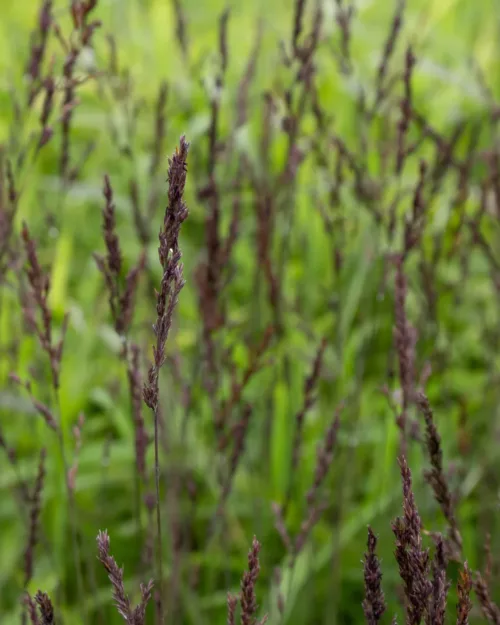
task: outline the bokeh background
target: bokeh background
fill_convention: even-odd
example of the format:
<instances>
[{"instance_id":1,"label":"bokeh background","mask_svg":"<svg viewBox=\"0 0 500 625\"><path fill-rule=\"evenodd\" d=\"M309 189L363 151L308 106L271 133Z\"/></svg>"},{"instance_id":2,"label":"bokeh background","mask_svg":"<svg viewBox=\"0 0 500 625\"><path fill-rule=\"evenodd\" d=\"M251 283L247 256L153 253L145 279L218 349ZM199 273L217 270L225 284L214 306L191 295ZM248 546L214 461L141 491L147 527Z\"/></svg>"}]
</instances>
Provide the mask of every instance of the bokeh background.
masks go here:
<instances>
[{"instance_id":1,"label":"bokeh background","mask_svg":"<svg viewBox=\"0 0 500 625\"><path fill-rule=\"evenodd\" d=\"M377 531L390 614L401 612L390 522L401 510L397 428L392 407L381 390L386 384L396 404L399 396L392 333L394 321L392 289L384 290L384 255L391 246L375 226L371 215L348 190L342 199L342 269L336 273L331 257L340 240L325 228L324 210L333 168L320 170L314 158L306 158L294 182L290 210L277 219L274 241L276 259L287 241L282 280L286 314L283 334L266 355L266 364L244 391L254 411L242 459L226 509L223 529L206 545L204 540L218 498L217 455L212 428L213 405L199 377L204 343L195 271L205 254L207 205L196 191L206 183L207 133L210 122L210 95L218 69L219 17L228 4L212 0L180 0L186 23L187 55L183 55L177 39L175 4L166 0L100 0L96 15L104 24L94 38L95 49L80 59L80 71L101 70L109 60L108 32L116 39L119 67L128 69L132 94L128 104L114 100L104 80L90 81L79 92L72 133L72 152L76 162L91 144L93 149L79 176L63 194L57 174L58 133L33 165L22 167L18 183L22 191L18 219L26 219L39 245L40 260L51 273L50 303L57 326L70 313L61 377L60 416L69 436L81 412L86 416L75 491L86 580L85 599L92 623L121 622L111 608L110 586L95 559L95 534L106 527L134 598L137 594L141 553L134 510L134 434L125 374L118 355L121 343L111 327L103 281L91 254L104 249L101 232L102 176L108 172L114 187L120 237L126 265L132 265L140 252L129 195L129 181L135 178L144 197L149 189L148 166L155 135L155 109L160 83L167 80L166 134L158 185L158 205L151 228L157 232L166 200L167 158L184 132L192 145L186 197L190 213L180 235L186 277L169 346L175 366L167 366L161 383L170 445L163 458L165 484L178 468L192 485L180 499L180 522L189 526L192 545L183 558L177 621L201 624L225 620L226 590L236 590L253 534L262 542L259 602L275 624L363 623L363 554L368 523ZM499 548L498 515L500 413L499 302L485 258L464 240L459 254L446 256L439 266L437 316L431 322L417 263L409 269L408 315L421 330L417 351L419 366L433 366L427 387L442 437L446 470L459 498L458 516L467 560L473 569L484 567L486 535L491 534L493 554ZM492 103L500 93L500 13L497 0L407 0L404 27L391 62L391 72L403 69L405 47L411 42L418 62L413 81L415 104L439 132L449 137L460 120L481 128L479 143L486 149L493 147L494 127L489 123ZM44 589L57 599L61 584L64 623L84 623L70 548L68 509L57 442L24 393L9 381L9 372L34 379L34 394L47 398L46 363L36 341L23 330L18 286L14 278L0 293L0 426L8 445L16 449L20 475L33 481L42 444L48 452L35 573L28 590ZM259 169L263 92L276 93L275 133L268 173L280 171L287 145L279 131L290 70L282 66L281 40L289 47L293 23L293 1L241 1L232 4L228 27L229 62L221 99L220 136L229 136L235 122L240 81L254 47L259 23L262 27L255 77L249 92L249 121L236 133L237 150ZM358 0L352 27L353 76L341 74L334 52L339 40L335 0L323 0L324 24L318 57L318 95L332 128L354 151L360 143L358 97L360 84L371 98L376 73L396 3ZM217 337L220 345L231 348L234 361L242 372L272 315L258 274L253 191L241 190L242 218L225 300L230 321ZM36 125L36 112L17 125L16 102L24 98L30 33L36 25L38 2L3 0L0 5L0 142L14 153ZM316 447L340 402L345 402L334 460L327 482L328 506L298 559L292 576L286 570L287 556L275 526L270 502L283 502L292 483L293 494L286 521L292 532L299 529L316 457ZM14 493L19 477L3 452L0 458L0 623L19 623L27 513L20 509ZM300 469L291 482L290 459L295 415L303 404L304 384L322 336L328 340L315 403L306 416ZM417 442L409 450L417 499L427 529L442 530L445 522L422 475L427 459ZM150 282L143 280L133 328L149 359L154 306ZM446 243L453 216L449 207L455 188L448 180L432 205L431 234ZM230 186L235 164L223 160L216 171L222 191L222 228L227 230L234 193ZM153 283L160 284L155 240L147 249ZM479 166L472 174L470 206L474 209L483 172ZM365 157L376 178L379 156L372 141ZM276 608L279 591L286 596L286 613L280 618ZM472 256L467 281L460 272L461 261ZM285 568L280 586L273 582L274 567ZM304 121L304 137L315 128L310 114ZM227 370L219 394L227 394L231 378ZM66 2L54 2L55 14L64 16ZM186 435L184 399L191 392ZM416 163L406 175L410 186L416 178ZM199 571L196 584L191 583L191 570ZM167 576L173 561L166 555ZM170 507L165 513L167 537Z\"/></svg>"}]
</instances>

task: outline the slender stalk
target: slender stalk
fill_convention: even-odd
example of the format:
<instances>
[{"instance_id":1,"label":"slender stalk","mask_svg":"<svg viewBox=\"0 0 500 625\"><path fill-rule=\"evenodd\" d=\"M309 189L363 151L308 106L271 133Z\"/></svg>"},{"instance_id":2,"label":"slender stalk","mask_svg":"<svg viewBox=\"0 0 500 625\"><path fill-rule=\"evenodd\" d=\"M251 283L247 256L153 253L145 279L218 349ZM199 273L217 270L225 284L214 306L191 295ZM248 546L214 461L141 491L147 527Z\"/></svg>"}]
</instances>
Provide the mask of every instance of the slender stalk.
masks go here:
<instances>
[{"instance_id":1,"label":"slender stalk","mask_svg":"<svg viewBox=\"0 0 500 625\"><path fill-rule=\"evenodd\" d=\"M148 373L148 379L143 388L143 400L152 411L154 416L155 476L157 535L157 561L159 590L158 595L158 609L160 622L163 623L164 619L162 596L163 588L163 567L162 563L163 551L161 524L159 440L160 431L159 382L159 373L166 360L166 345L179 295L184 285L183 268L178 240L181 226L188 215L188 210L183 198L187 169L187 158L189 146L183 135L180 141L180 146L169 161L168 179L169 183L168 200L163 225L159 234L159 259L163 272L160 288L157 294L157 317L153 328L156 339L156 343L152 350L154 358Z\"/></svg>"},{"instance_id":2,"label":"slender stalk","mask_svg":"<svg viewBox=\"0 0 500 625\"><path fill-rule=\"evenodd\" d=\"M156 518L157 530L158 552L157 562L158 570L158 583L161 594L163 583L163 550L162 533L160 495L160 484L161 472L159 458L159 405L157 403L154 409L154 442L155 464L155 481L156 503ZM160 607L163 623L163 616L162 607L160 603Z\"/></svg>"}]
</instances>

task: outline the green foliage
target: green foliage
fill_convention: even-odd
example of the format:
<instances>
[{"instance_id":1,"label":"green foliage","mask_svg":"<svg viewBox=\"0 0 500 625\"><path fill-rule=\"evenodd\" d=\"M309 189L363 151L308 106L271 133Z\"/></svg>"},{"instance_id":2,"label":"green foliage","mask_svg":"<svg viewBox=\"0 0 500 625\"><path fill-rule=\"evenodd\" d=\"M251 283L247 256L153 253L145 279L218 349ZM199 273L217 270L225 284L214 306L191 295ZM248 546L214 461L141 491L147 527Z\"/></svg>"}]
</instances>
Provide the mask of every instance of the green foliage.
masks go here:
<instances>
[{"instance_id":1,"label":"green foliage","mask_svg":"<svg viewBox=\"0 0 500 625\"><path fill-rule=\"evenodd\" d=\"M152 357L155 298L162 276L157 254L157 237L167 199L167 158L184 133L191 145L185 198L190 212L179 236L185 279L167 347L169 359L159 378L164 425L161 444L165 594L176 601L166 620L201 625L226 619L226 591L237 591L253 535L262 543L257 597L272 623L363 623L363 554L368 523L376 531L390 613L397 612L399 580L390 521L400 512L399 433L395 419L401 396L394 342L394 271L386 257L399 251L418 176L418 160L435 163L436 144L425 140L399 176L385 175L378 141L396 134L401 89L393 97L396 106L378 111L369 127L360 123L359 92L373 102L378 64L394 11L393 3L359 2L351 33L354 74L344 75L339 68L340 31L335 21L338 2L324 2L323 38L315 56L317 97L327 118L322 133L310 106L301 120L297 144L305 159L288 184L279 180L288 159L286 92L294 82L299 64L283 65L279 41L290 55L294 3L277 0L235 3L228 24L228 66L220 99L218 136L227 152L217 160L221 238L229 233L234 199L240 201L239 235L225 269L221 301L227 313L224 326L212 333L219 372L214 391L207 390L205 323L206 305L196 282L201 261L207 259L207 217L211 203L199 193L208 183L210 100L219 72L219 16L226 5L215 0L181 2L187 25L188 55L184 57L176 37L175 3L158 0L100 1L95 15L104 24L79 62L77 75L96 69L96 76L79 87L71 131L71 164L77 164L91 143L94 148L75 180L65 187L59 174L62 126L54 113L54 136L34 160L30 134L39 131L40 99L20 123L15 116L15 102L25 103L28 81L23 77L38 8L35 0L3 1L0 10L0 142L15 165L25 141L30 147L24 163L14 170L20 197L15 223L17 252L22 221L28 222L42 266L50 271L50 302L57 340L68 312L58 403L54 403L47 357L23 320L21 297L28 287L18 258L0 285L0 433L18 456L15 467L0 449L0 618L2 625L19 623L24 585L23 555L27 542L28 515L17 490L22 479L34 485L41 447L48 449L34 574L26 590L48 592L67 624L121 623L113 608L108 580L96 559L96 533L107 528L133 604L139 600L139 585L157 574L141 561L146 540L154 536L153 517L143 500L153 492L153 445L147 449L148 480L138 492L134 445L135 431L120 337L113 328L104 281L92 254L104 252L101 222L103 174L111 176L125 273L134 266L143 247L135 225L129 182L136 181L142 207L153 193L153 210L148 217L147 268L141 276L131 334L140 347L143 376ZM499 327L498 273L460 220L474 221L487 166L478 158L469 176L469 197L459 208L454 203L458 175L452 170L426 208L426 227L417 252L406 262L408 319L418 329L417 370L433 367L426 388L442 440L445 468L459 497L457 515L470 568L484 568L486 533L492 533L493 554L498 547ZM459 121L468 125L454 152L465 161L476 124L481 129L477 150L493 150L496 127L476 70L479 65L495 102L500 92L495 0L471 3L467 0L408 0L403 32L390 63L390 76L403 72L405 47L411 43L418 61L413 77L414 106L434 129L449 139ZM283 505L288 533L295 538L307 513L306 497L314 475L317 450L340 402L345 403L331 468L321 489L328 505L290 570L290 558L275 527L272 503ZM74 493L84 597L78 587L64 464L57 435L47 427L24 391L9 379L10 372L32 382L32 395L57 411L71 465L76 442L73 429L81 412L85 415ZM252 410L242 456L221 515L216 516L231 448L221 450L213 422L224 401L231 405L227 432L241 420L246 403ZM411 442L408 457L424 529L444 532L447 524L422 475L429 462L417 440ZM259 256L258 203L268 188L276 207L269 254L281 290L279 306L271 306L265 264ZM360 198L347 166L338 204L331 203L337 154L332 137L340 137L350 151L363 157L369 197ZM298 471L291 472L296 416L304 403L304 385L323 336L328 342L314 392L317 401L306 410ZM156 136L155 109L161 81L167 80L166 131L157 175L148 174ZM248 98L248 119L236 130L241 82L255 43L260 18L263 32ZM129 70L131 94L121 97L112 92L120 77L106 75L109 59L107 33L115 36L120 70ZM231 400L235 382L242 380L270 324L276 332L236 402ZM491 211L481 231L498 259L498 215ZM402 188L408 192L397 208L394 238L388 237L391 201ZM67 2L54 3L63 31L68 32ZM47 52L59 68L63 56L54 37ZM265 94L272 93L274 109L266 129ZM241 186L231 188L241 162L245 170ZM426 286L436 288L435 310L431 309ZM422 135L415 124L408 132L410 144ZM432 268L431 282L422 273L422 260ZM144 406L147 431L152 433L152 417ZM283 616L276 605L281 592L286 602ZM175 531L180 529L184 546L177 550ZM314 6L310 2L306 12L309 29ZM283 569L279 584L273 576L274 567ZM269 152L262 154L267 132L271 142ZM423 423L412 405L409 418ZM294 111L301 93L293 90ZM449 571L455 588L458 571ZM454 587L448 601L457 602Z\"/></svg>"}]
</instances>

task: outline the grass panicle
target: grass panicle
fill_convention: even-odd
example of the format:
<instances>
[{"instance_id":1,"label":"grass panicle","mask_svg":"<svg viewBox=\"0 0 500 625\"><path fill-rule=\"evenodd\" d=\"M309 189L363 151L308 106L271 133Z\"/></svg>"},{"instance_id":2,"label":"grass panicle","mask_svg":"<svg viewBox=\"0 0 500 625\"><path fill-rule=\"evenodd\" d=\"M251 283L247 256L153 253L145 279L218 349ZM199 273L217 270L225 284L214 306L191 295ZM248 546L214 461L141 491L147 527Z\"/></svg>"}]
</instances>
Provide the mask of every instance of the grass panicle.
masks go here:
<instances>
[{"instance_id":1,"label":"grass panicle","mask_svg":"<svg viewBox=\"0 0 500 625\"><path fill-rule=\"evenodd\" d=\"M159 259L163 272L160 289L157 293L157 318L153 328L157 343L153 348L153 362L149 368L148 377L143 389L143 397L146 404L152 411L154 416L155 480L156 494L157 540L158 585L161 593L163 584L163 556L160 489L160 477L161 473L159 457L160 421L159 373L166 360L166 345L179 295L185 283L183 276L183 266L180 262L181 254L179 243L180 227L188 215L188 209L183 197L187 172L187 160L189 145L183 135L179 146L169 161L168 180L169 184L168 201L162 229L159 234ZM159 600L160 619L163 619L163 607L160 593Z\"/></svg>"},{"instance_id":2,"label":"grass panicle","mask_svg":"<svg viewBox=\"0 0 500 625\"><path fill-rule=\"evenodd\" d=\"M365 553L364 564L365 596L363 603L363 608L367 625L376 625L381 619L386 609L385 599L381 584L382 574L380 562L376 554L377 538L369 526L368 531L367 553Z\"/></svg>"},{"instance_id":3,"label":"grass panicle","mask_svg":"<svg viewBox=\"0 0 500 625\"><path fill-rule=\"evenodd\" d=\"M124 582L123 569L118 566L115 559L110 553L110 539L108 533L100 531L97 536L98 558L104 567L107 573L113 588L113 599L117 610L127 624L134 625L145 625L146 621L146 607L152 596L153 582L151 581L146 585L141 584L140 588L141 592L141 602L134 608L131 607L131 603L125 590Z\"/></svg>"},{"instance_id":4,"label":"grass panicle","mask_svg":"<svg viewBox=\"0 0 500 625\"><path fill-rule=\"evenodd\" d=\"M1 622L42 625L74 620L97 625L228 621L227 625L263 625L268 616L277 623L397 622L413 625L500 623L496 524L498 371L500 267L500 154L496 140L500 111L491 15L479 2L472 21L458 6L423 12L423 0L396 0L387 7L344 0L271 3L262 16L244 2L236 9L205 0L203 28L190 2L149 0L122 3L118 16L99 0L28 0L0 9L5 83L0 117L0 311ZM243 577L237 564L249 536L257 536L252 543ZM122 568L111 554L109 535L120 541ZM398 519L390 520L401 488L403 507ZM165 147L182 136L168 163ZM162 176L169 172L165 203Z\"/></svg>"}]
</instances>

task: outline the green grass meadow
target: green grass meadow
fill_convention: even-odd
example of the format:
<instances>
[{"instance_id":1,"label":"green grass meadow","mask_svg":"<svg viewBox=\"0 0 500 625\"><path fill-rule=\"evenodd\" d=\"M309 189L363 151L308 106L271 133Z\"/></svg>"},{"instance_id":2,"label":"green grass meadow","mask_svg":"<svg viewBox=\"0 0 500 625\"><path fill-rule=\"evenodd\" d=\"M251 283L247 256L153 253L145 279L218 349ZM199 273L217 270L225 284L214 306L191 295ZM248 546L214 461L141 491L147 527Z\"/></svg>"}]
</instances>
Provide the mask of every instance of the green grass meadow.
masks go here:
<instances>
[{"instance_id":1,"label":"green grass meadow","mask_svg":"<svg viewBox=\"0 0 500 625\"><path fill-rule=\"evenodd\" d=\"M74 625L122 623L112 604L110 583L96 558L95 536L107 528L116 562L125 567L126 590L137 601L140 583L155 575L141 561L143 537L152 531L152 517L137 495L133 421L125 368L119 356L121 342L111 323L105 283L92 254L105 251L101 227L103 174L108 173L114 190L119 237L126 270L133 265L140 252L128 187L133 177L145 202L151 183L148 172L155 137L155 106L161 81L167 81L166 131L157 180L157 205L149 224L153 237L146 249L150 272L141 279L131 333L143 349L141 365L145 375L153 341L152 325L156 316L153 287L162 280L156 240L166 203L168 158L184 133L191 145L185 198L190 212L180 234L186 284L182 291L168 343L169 361L162 370L160 389L165 422L161 450L165 578L179 580L174 612L166 606L168 623L207 625L226 621L226 591L237 591L254 534L262 544L257 592L260 615L268 612L270 625L363 624L363 559L368 524L378 536L388 624L395 613L403 623L391 520L401 512L401 483L398 465L399 433L391 400L399 403L398 367L393 345L394 302L392 273L387 276L384 256L396 248L347 184L330 232L325 226L334 161L325 141L326 166L320 167L311 149L316 120L309 111L302 120L301 147L307 154L291 184L279 188L272 252L281 283L283 326L264 356L264 363L244 389L243 400L253 407L244 450L220 524L206 541L220 494L220 472L226 460L217 450L213 427L214 397L203 388L203 328L195 270L206 254L206 204L197 192L206 181L210 100L218 65L219 17L228 4L218 0L182 0L189 52L183 55L176 36L174 3L167 0L100 0L95 15L104 24L94 35L94 48L78 60L78 71L101 70L109 61L108 33L115 36L119 68L129 69L131 97L117 102L103 77L80 86L71 129L71 159L75 165L91 145L92 151L75 180L63 190L58 172L59 130L35 160L29 152L15 176L20 195L15 231L25 219L37 244L41 264L51 272L50 305L57 337L65 314L69 313L58 400L54 400L46 355L26 328L20 302L27 289L15 267L0 287L0 431L17 455L16 468L0 448L0 625L20 623L28 517L15 492L21 478L33 485L42 446L48 451L31 594L40 588L49 593L63 622ZM457 185L449 175L430 205L420 255L431 263L435 241L444 247L435 271L436 311L430 311L417 255L407 261L407 316L418 329L417 369L432 368L426 387L442 442L445 471L458 500L457 513L466 559L473 570L485 568L485 539L490 533L493 557L500 550L500 301L485 254L466 239L455 240L456 218L451 204ZM413 103L435 129L449 138L460 119L480 129L478 143L484 150L494 148L496 128L490 123L483 76L493 100L500 97L500 14L498 0L407 0L403 30L390 62L391 72L403 69L405 48L411 43L418 61L413 78ZM280 125L285 114L284 93L295 71L281 63L280 40L289 48L295 10L291 0L232 2L228 26L228 66L220 101L219 136L234 139L234 153L243 156L263 180L279 176L289 146ZM358 105L359 87L372 99L374 79L396 3L357 0L350 42L354 74L340 73L334 52L339 43L335 0L323 0L323 40L315 59L317 93L329 127L352 151L363 151L367 170L376 185L382 168L377 140L398 120L395 112L372 124L364 153ZM228 323L217 332L217 349L230 355L233 365L223 368L216 399L229 396L233 377L241 377L273 316L258 259L254 193L248 184L240 189L241 217L224 296ZM38 123L40 104L16 121L16 102L24 103L30 32L35 28L39 4L34 0L0 1L0 142L14 160ZM271 503L287 504L286 523L291 535L300 531L319 444L341 402L340 427L331 468L324 486L327 506L290 571L289 557L276 529ZM30 396L8 378L11 373L32 381L32 394L48 405L56 405L70 460L75 448L73 429L81 413L85 415L75 488L75 506L84 595L76 576L63 464L57 438L33 407ZM425 531L445 531L446 523L423 474L429 463L422 445L412 440L407 453ZM296 415L304 402L304 384L323 336L327 341L316 401L305 416L299 470L290 472ZM259 22L263 31L248 100L248 121L233 134L242 77L255 44ZM229 231L236 164L227 158L216 166L221 200L221 232ZM269 159L261 161L263 93L277 93ZM400 185L414 188L418 175L418 158L410 159L399 181L390 180L374 203L382 211ZM472 171L465 215L475 213L485 169L479 162ZM190 541L177 560L170 528L177 523ZM450 564L450 623L454 622L458 565ZM498 215L484 234L500 260ZM401 236L404 215L411 210L411 196L398 207L396 237ZM56 0L53 13L66 25L66 2ZM418 156L433 163L434 147L424 142ZM498 572L493 566L492 596L500 601ZM467 134L457 142L458 154L467 153ZM334 250L342 249L343 264L335 269ZM153 473L153 447L148 446L147 469ZM481 622L479 607L473 608L471 623ZM152 432L152 416L144 406L147 429ZM277 608L280 593L286 601L283 615ZM62 53L53 41L47 57ZM461 271L464 258L469 263L466 281ZM149 606L148 622L154 623L154 605ZM283 570L278 584L274 571Z\"/></svg>"}]
</instances>

